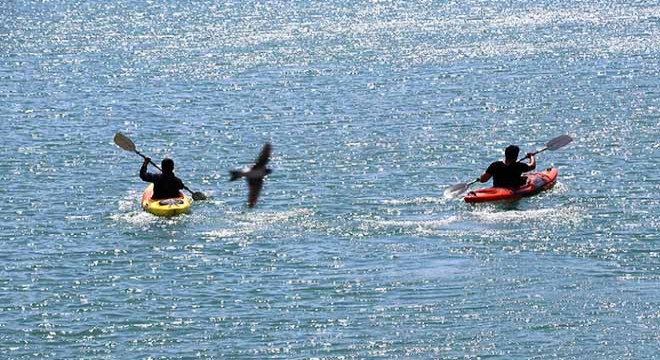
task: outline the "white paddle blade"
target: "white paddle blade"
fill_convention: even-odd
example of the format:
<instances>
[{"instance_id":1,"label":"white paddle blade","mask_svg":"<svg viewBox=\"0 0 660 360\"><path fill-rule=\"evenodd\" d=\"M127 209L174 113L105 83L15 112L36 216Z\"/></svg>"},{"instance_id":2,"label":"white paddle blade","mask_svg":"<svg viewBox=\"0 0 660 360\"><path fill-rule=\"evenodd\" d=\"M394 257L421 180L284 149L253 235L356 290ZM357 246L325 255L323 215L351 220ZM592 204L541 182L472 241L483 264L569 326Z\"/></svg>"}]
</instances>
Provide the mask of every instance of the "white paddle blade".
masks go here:
<instances>
[{"instance_id":1,"label":"white paddle blade","mask_svg":"<svg viewBox=\"0 0 660 360\"><path fill-rule=\"evenodd\" d=\"M457 184L445 189L444 194L445 198L455 198L459 196L465 192L469 187L469 183L460 183L462 184Z\"/></svg>"},{"instance_id":2,"label":"white paddle blade","mask_svg":"<svg viewBox=\"0 0 660 360\"><path fill-rule=\"evenodd\" d=\"M561 135L549 141L546 145L547 149L553 151L551 150L556 150L565 146L574 140L568 135Z\"/></svg>"},{"instance_id":3,"label":"white paddle blade","mask_svg":"<svg viewBox=\"0 0 660 360\"><path fill-rule=\"evenodd\" d=\"M114 140L115 144L124 150L134 152L136 148L134 143L127 137L121 133L117 132L114 137Z\"/></svg>"},{"instance_id":4,"label":"white paddle blade","mask_svg":"<svg viewBox=\"0 0 660 360\"><path fill-rule=\"evenodd\" d=\"M448 188L444 191L444 196L447 198L455 198L461 195L470 188L470 186L476 183L481 180L478 178L466 183L460 183L452 186Z\"/></svg>"}]
</instances>

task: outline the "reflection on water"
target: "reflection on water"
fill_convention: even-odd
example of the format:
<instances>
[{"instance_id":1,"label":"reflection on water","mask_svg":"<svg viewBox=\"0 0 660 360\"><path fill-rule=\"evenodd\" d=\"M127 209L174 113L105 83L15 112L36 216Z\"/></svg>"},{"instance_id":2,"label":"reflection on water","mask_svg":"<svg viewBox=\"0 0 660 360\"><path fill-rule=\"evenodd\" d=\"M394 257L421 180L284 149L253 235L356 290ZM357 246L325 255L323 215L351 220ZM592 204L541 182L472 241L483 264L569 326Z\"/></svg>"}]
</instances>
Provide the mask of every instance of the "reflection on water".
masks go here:
<instances>
[{"instance_id":1,"label":"reflection on water","mask_svg":"<svg viewBox=\"0 0 660 360\"><path fill-rule=\"evenodd\" d=\"M658 138L659 6L645 3L559 2L353 2L341 1L192 3L179 1L127 2L6 2L0 12L0 69L1 191L7 205L0 208L1 358L102 358L486 358L652 358L657 354L659 255ZM576 140L562 150L538 154L539 168L560 168L558 184L550 191L509 204L472 206L443 196L445 187L476 177L512 143L530 152L560 134L570 134ZM166 156L175 159L177 175L191 188L214 198L193 203L191 214L161 219L143 212L138 202L145 184L137 178L141 158L116 147L111 139L117 130L131 136L141 152L157 161ZM256 209L245 208L246 187L229 184L227 170L245 164L267 140L273 143L272 169Z\"/></svg>"}]
</instances>

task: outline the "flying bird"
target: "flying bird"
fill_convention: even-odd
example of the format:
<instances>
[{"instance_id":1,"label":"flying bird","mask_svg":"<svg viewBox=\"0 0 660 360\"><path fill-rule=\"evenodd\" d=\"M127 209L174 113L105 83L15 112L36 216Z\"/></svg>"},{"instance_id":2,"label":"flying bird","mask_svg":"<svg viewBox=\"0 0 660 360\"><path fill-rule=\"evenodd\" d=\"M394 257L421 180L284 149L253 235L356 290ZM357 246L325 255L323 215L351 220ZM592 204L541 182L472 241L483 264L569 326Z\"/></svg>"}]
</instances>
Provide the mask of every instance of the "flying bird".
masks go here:
<instances>
[{"instance_id":1,"label":"flying bird","mask_svg":"<svg viewBox=\"0 0 660 360\"><path fill-rule=\"evenodd\" d=\"M264 177L270 174L273 171L265 166L269 161L272 147L270 143L266 143L263 147L254 165L242 169L230 171L230 181L233 181L243 177L246 179L249 188L248 197L248 207L252 208L255 206L263 185Z\"/></svg>"}]
</instances>

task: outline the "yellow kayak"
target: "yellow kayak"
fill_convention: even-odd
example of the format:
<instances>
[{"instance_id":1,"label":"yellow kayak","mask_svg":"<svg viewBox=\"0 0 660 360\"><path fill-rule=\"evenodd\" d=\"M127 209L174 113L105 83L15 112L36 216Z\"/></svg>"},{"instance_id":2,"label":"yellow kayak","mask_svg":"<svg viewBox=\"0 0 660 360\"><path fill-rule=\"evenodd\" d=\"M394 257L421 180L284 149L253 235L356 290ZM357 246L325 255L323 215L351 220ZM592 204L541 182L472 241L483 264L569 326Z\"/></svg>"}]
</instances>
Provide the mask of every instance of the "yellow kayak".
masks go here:
<instances>
[{"instance_id":1,"label":"yellow kayak","mask_svg":"<svg viewBox=\"0 0 660 360\"><path fill-rule=\"evenodd\" d=\"M190 200L181 193L179 197L166 199L152 200L153 190L154 185L150 184L144 191L141 202L143 210L157 216L172 216L188 212L191 204Z\"/></svg>"}]
</instances>

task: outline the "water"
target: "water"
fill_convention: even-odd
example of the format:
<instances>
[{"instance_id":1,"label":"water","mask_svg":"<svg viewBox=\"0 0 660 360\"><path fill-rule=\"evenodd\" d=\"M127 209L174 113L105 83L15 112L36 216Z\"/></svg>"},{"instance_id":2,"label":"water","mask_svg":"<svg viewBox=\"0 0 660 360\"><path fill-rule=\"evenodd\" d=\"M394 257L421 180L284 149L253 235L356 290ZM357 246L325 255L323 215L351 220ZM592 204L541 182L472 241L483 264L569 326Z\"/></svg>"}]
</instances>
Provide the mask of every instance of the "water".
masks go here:
<instances>
[{"instance_id":1,"label":"water","mask_svg":"<svg viewBox=\"0 0 660 360\"><path fill-rule=\"evenodd\" d=\"M0 357L8 359L77 358L116 359L324 358L653 359L660 353L660 238L659 101L660 7L651 2L589 1L572 4L555 1L514 2L350 1L242 2L6 2L0 10L0 155L0 192L6 200L0 211ZM559 182L553 191L507 206L471 206L441 196L445 187L474 178L512 142L531 152L564 132L576 138L567 148L538 155L539 168L559 167ZM141 158L116 147L111 140L117 130L129 135L143 153L156 159L174 157L178 174L192 190L212 195L213 200L194 203L192 214L167 220L142 213L137 202L145 185L137 177ZM251 163L266 140L274 144L271 174L256 210L246 209L246 184L228 181L227 170Z\"/></svg>"}]
</instances>

